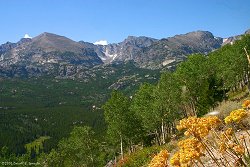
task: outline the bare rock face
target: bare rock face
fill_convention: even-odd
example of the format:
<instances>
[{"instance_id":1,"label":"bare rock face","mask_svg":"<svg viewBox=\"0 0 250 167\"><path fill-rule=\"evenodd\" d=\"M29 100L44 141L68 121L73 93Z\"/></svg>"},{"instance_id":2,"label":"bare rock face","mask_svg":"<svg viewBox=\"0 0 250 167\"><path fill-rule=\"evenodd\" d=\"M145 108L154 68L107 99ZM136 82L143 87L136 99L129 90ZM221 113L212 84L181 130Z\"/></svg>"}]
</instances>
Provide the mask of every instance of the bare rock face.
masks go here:
<instances>
[{"instance_id":1,"label":"bare rock face","mask_svg":"<svg viewBox=\"0 0 250 167\"><path fill-rule=\"evenodd\" d=\"M142 67L151 68L160 68L166 66L172 67L170 66L174 64L175 64L185 59L187 55L191 54L198 53L206 54L216 49L221 47L223 40L222 38L214 37L213 34L207 31L195 31L197 32L193 32L181 35L178 35L164 39L159 40L143 50L143 52L138 53L136 62Z\"/></svg>"},{"instance_id":2,"label":"bare rock face","mask_svg":"<svg viewBox=\"0 0 250 167\"><path fill-rule=\"evenodd\" d=\"M138 37L130 36L122 42L115 44L111 44L103 46L101 45L96 46L92 44L91 48L95 48L95 50L100 58L106 63L122 62L126 62L131 60L137 63L139 67L152 69L161 68L165 66L171 67L172 65L184 60L187 55L194 53L200 53L205 54L214 50L222 46L223 40L224 39L220 38L214 37L212 33L205 31L198 31L163 39L159 40L147 37Z\"/></svg>"},{"instance_id":3,"label":"bare rock face","mask_svg":"<svg viewBox=\"0 0 250 167\"><path fill-rule=\"evenodd\" d=\"M17 46L17 44L15 43L7 42L7 43L0 45L0 55L8 51Z\"/></svg>"},{"instance_id":4,"label":"bare rock face","mask_svg":"<svg viewBox=\"0 0 250 167\"><path fill-rule=\"evenodd\" d=\"M71 66L80 66L84 67L86 66L91 67L103 63L94 50L85 47L79 43L65 37L57 35L50 33L42 33L42 34L32 39L25 38L21 39L18 43L14 44L12 43L8 43L1 45L0 50L0 76L20 76L20 74L26 75L30 75L53 74L58 75L59 71L59 66L70 66L66 69L72 70ZM65 74L70 74L73 72L67 72Z\"/></svg>"},{"instance_id":5,"label":"bare rock face","mask_svg":"<svg viewBox=\"0 0 250 167\"><path fill-rule=\"evenodd\" d=\"M204 31L197 31L181 35L177 35L173 37L168 38L159 40L147 37L138 37L130 36L122 42L115 44L111 44L103 46L92 46L97 48L94 50L99 50L98 54L105 63L124 62L132 60L137 63L139 67L146 68L161 68L164 66L182 61L189 54L196 53L200 53L205 54L220 47L224 39L215 37L210 32Z\"/></svg>"},{"instance_id":6,"label":"bare rock face","mask_svg":"<svg viewBox=\"0 0 250 167\"><path fill-rule=\"evenodd\" d=\"M128 36L123 42L116 44L111 44L103 47L103 50L105 54L109 59L110 56L109 62L118 61L124 62L123 61L135 60L136 57L138 53L142 51L145 48L151 45L158 40L152 38L146 37L140 37Z\"/></svg>"},{"instance_id":7,"label":"bare rock face","mask_svg":"<svg viewBox=\"0 0 250 167\"><path fill-rule=\"evenodd\" d=\"M155 42L159 40L147 37L140 37L128 36L125 40L119 43L110 44L106 45L96 45L81 41L79 42L81 43L87 47L90 48L94 49L95 51L101 59L102 59L104 63L109 64L115 62L123 62L131 60L135 60L133 59L135 58L137 53L143 50L143 48L145 48L149 46Z\"/></svg>"},{"instance_id":8,"label":"bare rock face","mask_svg":"<svg viewBox=\"0 0 250 167\"><path fill-rule=\"evenodd\" d=\"M79 43L72 40L68 38L54 34L45 32L36 37L32 39L32 42L30 46L30 49L35 50L40 49L44 51L45 52L59 51L63 53L64 52L81 53L83 48Z\"/></svg>"}]
</instances>

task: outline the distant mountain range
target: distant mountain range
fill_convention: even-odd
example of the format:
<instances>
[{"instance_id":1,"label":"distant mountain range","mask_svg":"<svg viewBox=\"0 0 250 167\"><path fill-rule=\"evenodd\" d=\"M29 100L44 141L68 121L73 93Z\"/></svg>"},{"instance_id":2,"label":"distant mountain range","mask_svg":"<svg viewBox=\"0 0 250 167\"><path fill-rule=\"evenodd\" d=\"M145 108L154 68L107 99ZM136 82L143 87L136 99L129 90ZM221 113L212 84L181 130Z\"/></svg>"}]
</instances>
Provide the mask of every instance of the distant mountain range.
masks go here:
<instances>
[{"instance_id":1,"label":"distant mountain range","mask_svg":"<svg viewBox=\"0 0 250 167\"><path fill-rule=\"evenodd\" d=\"M225 39L218 37L214 37L212 33L207 31L196 31L189 33L161 39L160 40L148 37L139 37L129 36L123 41L119 43L104 45L95 45L92 43L81 41L77 42L63 36L45 32L33 38L22 38L19 42L15 43L8 42L4 44L0 45L0 77L21 77L45 75L61 76L65 77L72 76L77 76L77 73L98 65L105 66L106 64L121 63L129 61L133 61L138 67L152 69L171 68L186 58L188 54L199 53L206 54L226 44L231 43L240 38L240 36L229 37ZM250 33L250 29L244 33Z\"/></svg>"}]
</instances>

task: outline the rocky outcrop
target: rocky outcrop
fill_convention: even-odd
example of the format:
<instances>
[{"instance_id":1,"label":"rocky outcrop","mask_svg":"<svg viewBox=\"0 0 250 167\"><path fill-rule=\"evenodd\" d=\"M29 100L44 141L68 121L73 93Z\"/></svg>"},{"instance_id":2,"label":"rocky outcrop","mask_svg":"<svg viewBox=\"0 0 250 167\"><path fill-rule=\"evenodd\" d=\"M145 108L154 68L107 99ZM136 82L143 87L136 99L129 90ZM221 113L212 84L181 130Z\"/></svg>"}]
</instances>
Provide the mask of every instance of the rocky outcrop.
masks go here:
<instances>
[{"instance_id":1,"label":"rocky outcrop","mask_svg":"<svg viewBox=\"0 0 250 167\"><path fill-rule=\"evenodd\" d=\"M17 44L15 43L7 42L7 43L0 45L0 55L7 52L13 48L17 46Z\"/></svg>"}]
</instances>

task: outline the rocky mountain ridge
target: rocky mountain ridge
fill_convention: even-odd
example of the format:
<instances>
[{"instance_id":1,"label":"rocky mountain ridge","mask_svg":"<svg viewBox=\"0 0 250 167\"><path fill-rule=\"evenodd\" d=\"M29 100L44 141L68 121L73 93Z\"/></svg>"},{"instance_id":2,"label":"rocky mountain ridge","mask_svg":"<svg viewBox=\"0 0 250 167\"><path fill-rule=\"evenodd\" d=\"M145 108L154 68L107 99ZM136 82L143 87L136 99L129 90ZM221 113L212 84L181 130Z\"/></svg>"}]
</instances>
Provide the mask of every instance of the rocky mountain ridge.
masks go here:
<instances>
[{"instance_id":1,"label":"rocky mountain ridge","mask_svg":"<svg viewBox=\"0 0 250 167\"><path fill-rule=\"evenodd\" d=\"M205 54L214 50L222 46L223 39L218 37L214 37L213 34L207 31L196 31L185 34L179 35L173 36L175 37L164 38L160 40L152 38L146 37L138 37L130 36L123 41L119 43L115 44L101 45L87 45L97 51L98 55L103 61L105 63L121 62L132 61L136 62L139 67L153 69L161 68L170 64L177 63L184 60L187 55L194 53L200 53ZM79 42L84 43L83 40Z\"/></svg>"},{"instance_id":2,"label":"rocky mountain ridge","mask_svg":"<svg viewBox=\"0 0 250 167\"><path fill-rule=\"evenodd\" d=\"M0 46L0 51L3 51L0 55L0 76L6 76L10 77L19 76L25 76L50 75L65 75L71 73L76 73L78 69L82 69L88 67L92 67L103 63L94 50L85 47L79 43L65 37L49 33L42 33L42 34L32 39L22 39L16 44L11 43L7 43Z\"/></svg>"},{"instance_id":3,"label":"rocky mountain ridge","mask_svg":"<svg viewBox=\"0 0 250 167\"><path fill-rule=\"evenodd\" d=\"M166 66L169 68L173 65L179 62L184 60L189 54L197 53L206 54L212 51L221 47L222 43L222 38L216 37L213 36L213 34L207 31L197 31L193 32L181 35L177 35L173 37L162 39L154 43L150 46L144 49L142 53L141 51L137 57L137 61L140 65L140 66L148 68L160 68Z\"/></svg>"},{"instance_id":4,"label":"rocky mountain ridge","mask_svg":"<svg viewBox=\"0 0 250 167\"><path fill-rule=\"evenodd\" d=\"M214 50L219 48L225 44L231 43L240 38L240 36L231 37L226 39L218 37L214 37L212 33L207 31L196 31L185 34L177 35L173 37L160 39L160 40L148 37L139 37L129 36L123 42L105 45L95 45L92 43L81 41L77 42L63 36L45 32L33 38L22 38L19 42L15 43L8 42L4 44L0 45L0 77L31 76L48 75L59 76L68 78L80 76L78 74L83 72L87 69L91 68L97 65L105 66L106 64L121 63L132 61L140 68L156 69L167 68L171 68L186 58L188 54L199 53L206 54ZM246 33L250 33L249 29Z\"/></svg>"}]
</instances>

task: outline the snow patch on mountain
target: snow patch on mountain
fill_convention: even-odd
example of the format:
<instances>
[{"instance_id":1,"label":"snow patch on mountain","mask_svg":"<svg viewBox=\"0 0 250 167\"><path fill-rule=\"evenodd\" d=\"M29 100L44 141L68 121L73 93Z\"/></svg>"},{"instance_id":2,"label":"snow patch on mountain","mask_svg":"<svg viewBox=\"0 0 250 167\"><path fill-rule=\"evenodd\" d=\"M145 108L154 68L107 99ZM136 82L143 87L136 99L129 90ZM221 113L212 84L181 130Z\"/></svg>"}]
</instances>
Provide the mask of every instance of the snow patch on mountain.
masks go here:
<instances>
[{"instance_id":1,"label":"snow patch on mountain","mask_svg":"<svg viewBox=\"0 0 250 167\"><path fill-rule=\"evenodd\" d=\"M110 54L107 49L105 52L103 52L105 56L105 58L100 58L103 60L104 59L109 61L110 62L114 61L115 59L118 55L119 54L114 53L116 54Z\"/></svg>"}]
</instances>

